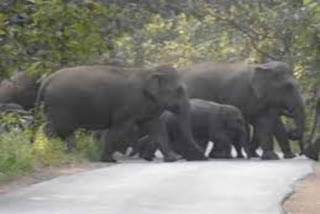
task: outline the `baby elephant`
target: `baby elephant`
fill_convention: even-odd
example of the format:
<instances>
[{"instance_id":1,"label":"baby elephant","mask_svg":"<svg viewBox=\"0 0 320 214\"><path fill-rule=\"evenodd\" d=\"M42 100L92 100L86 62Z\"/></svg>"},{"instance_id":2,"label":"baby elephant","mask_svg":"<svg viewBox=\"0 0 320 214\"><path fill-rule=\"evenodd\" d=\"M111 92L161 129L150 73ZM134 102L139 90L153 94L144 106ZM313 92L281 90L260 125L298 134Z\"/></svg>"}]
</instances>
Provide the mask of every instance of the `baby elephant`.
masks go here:
<instances>
[{"instance_id":1,"label":"baby elephant","mask_svg":"<svg viewBox=\"0 0 320 214\"><path fill-rule=\"evenodd\" d=\"M242 149L243 147L247 154L248 147L247 142L247 134L244 119L239 109L233 106L229 105L220 104L208 101L197 99L190 99L191 109L191 113L192 129L193 135L199 145L205 149L210 141L214 142L214 147L220 149L214 149L209 153L209 157L216 158L231 158L230 149L232 145L235 147L237 154L237 158L243 158ZM167 111L162 114L161 119L165 123L170 141L170 144L173 150L184 157L186 153L190 152L184 145L178 126L178 122L176 116L170 112ZM144 146L139 146L142 150L142 156L146 159L151 159L154 153L154 149L151 153L145 154L146 147L154 146L152 143L144 141ZM146 150L150 152L150 149Z\"/></svg>"}]
</instances>

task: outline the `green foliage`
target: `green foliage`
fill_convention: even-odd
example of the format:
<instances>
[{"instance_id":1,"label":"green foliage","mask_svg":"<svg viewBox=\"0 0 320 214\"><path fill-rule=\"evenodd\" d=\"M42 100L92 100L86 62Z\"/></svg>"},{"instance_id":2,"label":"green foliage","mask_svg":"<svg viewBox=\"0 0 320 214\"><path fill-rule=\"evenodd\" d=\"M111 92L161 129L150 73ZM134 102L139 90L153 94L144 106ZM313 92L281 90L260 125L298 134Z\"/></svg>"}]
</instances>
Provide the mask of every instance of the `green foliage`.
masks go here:
<instances>
[{"instance_id":1,"label":"green foliage","mask_svg":"<svg viewBox=\"0 0 320 214\"><path fill-rule=\"evenodd\" d=\"M12 131L10 132L2 133L0 137L0 181L3 176L4 178L4 174L10 175L19 175L32 170L34 165L34 158L32 154L32 150L29 139L26 135L24 135L17 131Z\"/></svg>"},{"instance_id":2,"label":"green foliage","mask_svg":"<svg viewBox=\"0 0 320 214\"><path fill-rule=\"evenodd\" d=\"M93 138L91 133L83 130L79 130L75 135L76 150L78 154L82 157L91 161L98 161L100 158L100 143Z\"/></svg>"},{"instance_id":3,"label":"green foliage","mask_svg":"<svg viewBox=\"0 0 320 214\"><path fill-rule=\"evenodd\" d=\"M0 47L1 56L0 67L5 73L9 73L20 68L29 72L38 72L42 73L51 72L62 65L67 65L79 63L93 63L97 62L99 53L105 51L103 45L103 40L100 34L98 25L94 18L102 13L97 3L94 7L90 8L85 5L76 6L71 4L67 4L60 0L50 1L38 0L33 4L27 4L23 1L18 1L7 10L0 15L0 39L4 42ZM18 19L20 17L20 22L14 20L14 18Z\"/></svg>"},{"instance_id":4,"label":"green foliage","mask_svg":"<svg viewBox=\"0 0 320 214\"><path fill-rule=\"evenodd\" d=\"M40 128L37 132L33 143L30 142L30 135L17 129L2 132L0 136L0 182L5 180L13 176L18 176L29 172L37 168L52 166L59 166L67 164L76 164L89 161L97 161L100 155L99 144L94 141L90 133L86 133L82 131L77 132L76 137L76 151L72 153L65 153L65 143L59 139L53 138L48 139Z\"/></svg>"}]
</instances>

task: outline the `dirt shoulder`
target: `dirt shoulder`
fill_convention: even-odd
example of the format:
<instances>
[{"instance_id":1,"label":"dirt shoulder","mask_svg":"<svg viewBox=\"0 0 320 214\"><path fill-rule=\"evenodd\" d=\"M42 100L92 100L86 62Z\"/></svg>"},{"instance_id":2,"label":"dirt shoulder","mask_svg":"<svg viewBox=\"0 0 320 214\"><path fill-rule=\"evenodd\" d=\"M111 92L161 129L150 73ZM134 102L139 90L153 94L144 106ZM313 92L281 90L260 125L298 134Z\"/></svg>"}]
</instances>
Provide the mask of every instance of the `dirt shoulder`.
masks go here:
<instances>
[{"instance_id":1,"label":"dirt shoulder","mask_svg":"<svg viewBox=\"0 0 320 214\"><path fill-rule=\"evenodd\" d=\"M296 192L285 202L284 207L287 213L290 214L319 214L320 212L320 164L318 163L314 164L315 170L315 175L312 175L297 184L296 188Z\"/></svg>"},{"instance_id":2,"label":"dirt shoulder","mask_svg":"<svg viewBox=\"0 0 320 214\"><path fill-rule=\"evenodd\" d=\"M92 163L85 163L74 165L67 165L59 167L42 168L34 171L34 172L28 175L17 178L15 178L11 181L9 181L3 184L0 184L0 195L4 193L28 186L33 184L38 183L55 178L61 176L65 175L69 175L79 173L81 172L95 169L109 166L111 164L105 163L94 163L90 162Z\"/></svg>"}]
</instances>

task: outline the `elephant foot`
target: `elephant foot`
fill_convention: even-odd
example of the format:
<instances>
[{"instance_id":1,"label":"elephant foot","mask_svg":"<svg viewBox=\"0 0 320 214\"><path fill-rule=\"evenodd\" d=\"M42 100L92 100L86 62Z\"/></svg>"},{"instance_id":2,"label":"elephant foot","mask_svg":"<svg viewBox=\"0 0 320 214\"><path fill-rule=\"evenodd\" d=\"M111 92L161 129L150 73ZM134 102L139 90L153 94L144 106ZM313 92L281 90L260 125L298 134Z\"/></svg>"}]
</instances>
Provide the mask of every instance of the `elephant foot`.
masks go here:
<instances>
[{"instance_id":1,"label":"elephant foot","mask_svg":"<svg viewBox=\"0 0 320 214\"><path fill-rule=\"evenodd\" d=\"M295 154L291 152L286 152L288 153L284 153L283 157L286 159L291 159L296 157L296 154Z\"/></svg>"},{"instance_id":2,"label":"elephant foot","mask_svg":"<svg viewBox=\"0 0 320 214\"><path fill-rule=\"evenodd\" d=\"M210 158L219 159L231 159L233 158L231 154L229 153L225 153L211 152L209 155Z\"/></svg>"},{"instance_id":3,"label":"elephant foot","mask_svg":"<svg viewBox=\"0 0 320 214\"><path fill-rule=\"evenodd\" d=\"M133 157L137 155L139 153L137 151L133 150L131 151L130 152L128 156L130 157Z\"/></svg>"},{"instance_id":4,"label":"elephant foot","mask_svg":"<svg viewBox=\"0 0 320 214\"><path fill-rule=\"evenodd\" d=\"M310 159L317 161L319 161L319 156L318 152L313 149L311 148L313 147L310 147L306 149L305 150L303 153L304 155Z\"/></svg>"},{"instance_id":5,"label":"elephant foot","mask_svg":"<svg viewBox=\"0 0 320 214\"><path fill-rule=\"evenodd\" d=\"M208 160L207 156L206 158L205 155L201 154L203 155L191 155L190 157L190 155L184 159L188 160L186 161L204 161Z\"/></svg>"},{"instance_id":6,"label":"elephant foot","mask_svg":"<svg viewBox=\"0 0 320 214\"><path fill-rule=\"evenodd\" d=\"M261 157L262 160L279 160L279 158L277 154L276 154L272 151L266 151L268 152L263 152L262 156Z\"/></svg>"},{"instance_id":7,"label":"elephant foot","mask_svg":"<svg viewBox=\"0 0 320 214\"><path fill-rule=\"evenodd\" d=\"M152 154L144 154L139 157L147 161L154 161L152 160L156 157L155 156L152 152ZM179 158L177 157L176 157L177 159Z\"/></svg>"},{"instance_id":8,"label":"elephant foot","mask_svg":"<svg viewBox=\"0 0 320 214\"><path fill-rule=\"evenodd\" d=\"M261 156L255 151L250 151L249 157L250 156L252 158L258 158Z\"/></svg>"},{"instance_id":9,"label":"elephant foot","mask_svg":"<svg viewBox=\"0 0 320 214\"><path fill-rule=\"evenodd\" d=\"M238 154L236 158L239 159L244 159L244 158L243 154Z\"/></svg>"},{"instance_id":10,"label":"elephant foot","mask_svg":"<svg viewBox=\"0 0 320 214\"><path fill-rule=\"evenodd\" d=\"M100 160L103 162L114 163L118 162L113 158L111 157L113 156L108 156L110 155L106 156L102 156Z\"/></svg>"},{"instance_id":11,"label":"elephant foot","mask_svg":"<svg viewBox=\"0 0 320 214\"><path fill-rule=\"evenodd\" d=\"M143 157L143 159L150 162L154 160L154 156L152 157ZM169 160L168 162L170 162ZM172 161L171 160L171 162L172 162Z\"/></svg>"},{"instance_id":12,"label":"elephant foot","mask_svg":"<svg viewBox=\"0 0 320 214\"><path fill-rule=\"evenodd\" d=\"M180 159L182 159L182 157L181 156L177 154L172 152L173 153L169 153L166 157L165 155L164 160L166 162L174 162Z\"/></svg>"}]
</instances>

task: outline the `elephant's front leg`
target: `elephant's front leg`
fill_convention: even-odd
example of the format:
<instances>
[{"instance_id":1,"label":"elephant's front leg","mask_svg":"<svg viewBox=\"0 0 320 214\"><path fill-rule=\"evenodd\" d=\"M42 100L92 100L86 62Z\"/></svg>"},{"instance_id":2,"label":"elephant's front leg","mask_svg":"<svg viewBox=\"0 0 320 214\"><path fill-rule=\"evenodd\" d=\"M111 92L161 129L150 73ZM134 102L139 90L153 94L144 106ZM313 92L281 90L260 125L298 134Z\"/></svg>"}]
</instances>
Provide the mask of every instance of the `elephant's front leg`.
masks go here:
<instances>
[{"instance_id":1,"label":"elephant's front leg","mask_svg":"<svg viewBox=\"0 0 320 214\"><path fill-rule=\"evenodd\" d=\"M206 159L204 150L198 144L194 139L192 132L191 118L190 111L190 105L189 100L187 100L180 106L180 111L176 112L177 119L180 132L179 141L184 143L185 158L188 160L208 160Z\"/></svg>"},{"instance_id":2,"label":"elephant's front leg","mask_svg":"<svg viewBox=\"0 0 320 214\"><path fill-rule=\"evenodd\" d=\"M119 133L119 129L116 127L112 127L114 128L111 128L107 131L103 131L103 132L100 138L100 142L102 147L101 161L106 162L116 162L116 161L113 157L113 146L116 141L118 138Z\"/></svg>"},{"instance_id":3,"label":"elephant's front leg","mask_svg":"<svg viewBox=\"0 0 320 214\"><path fill-rule=\"evenodd\" d=\"M273 127L272 118L267 114L266 114L256 119L254 126L255 134L256 141L259 142L263 152L261 159L270 160L275 160L280 158L274 153L273 148L274 150L273 143Z\"/></svg>"},{"instance_id":4,"label":"elephant's front leg","mask_svg":"<svg viewBox=\"0 0 320 214\"><path fill-rule=\"evenodd\" d=\"M291 151L290 143L289 145L289 139L287 133L287 131L282 122L279 115L277 115L274 117L273 124L273 133L281 149L284 154L284 158L293 158L297 156Z\"/></svg>"},{"instance_id":5,"label":"elephant's front leg","mask_svg":"<svg viewBox=\"0 0 320 214\"><path fill-rule=\"evenodd\" d=\"M155 119L143 125L145 126L151 141L158 145L160 150L164 157L164 161L167 162L172 162L176 161L182 157L173 151L169 145L169 139L167 131L164 122L159 119Z\"/></svg>"},{"instance_id":6,"label":"elephant's front leg","mask_svg":"<svg viewBox=\"0 0 320 214\"><path fill-rule=\"evenodd\" d=\"M151 161L155 158L155 154L158 147L155 144L150 138L148 135L138 140L139 146L140 144L139 157L145 159L143 160Z\"/></svg>"},{"instance_id":7,"label":"elephant's front leg","mask_svg":"<svg viewBox=\"0 0 320 214\"><path fill-rule=\"evenodd\" d=\"M116 161L113 157L114 148L116 143L119 143L120 140L123 140L123 135L129 134L128 133L128 132L132 127L134 123L132 122L124 122L122 123L116 124L107 131L103 131L101 138L100 136L100 141L102 146L102 150L101 161L106 162L116 162Z\"/></svg>"},{"instance_id":8,"label":"elephant's front leg","mask_svg":"<svg viewBox=\"0 0 320 214\"><path fill-rule=\"evenodd\" d=\"M220 158L227 159L231 159L232 157L231 151L232 147L232 143L231 139L228 136L222 135L220 136L219 136L214 139L213 138L214 146L209 154L209 157L211 158L215 158L222 159Z\"/></svg>"}]
</instances>

